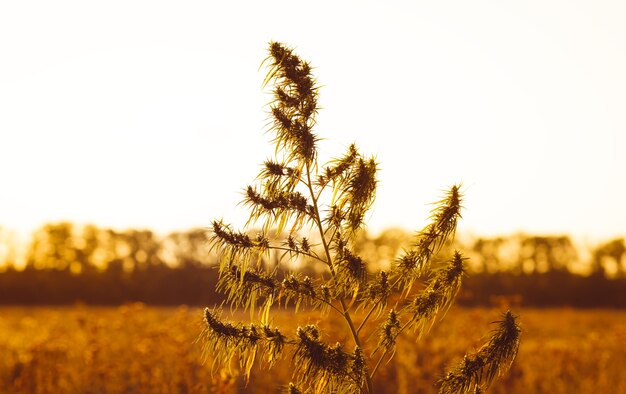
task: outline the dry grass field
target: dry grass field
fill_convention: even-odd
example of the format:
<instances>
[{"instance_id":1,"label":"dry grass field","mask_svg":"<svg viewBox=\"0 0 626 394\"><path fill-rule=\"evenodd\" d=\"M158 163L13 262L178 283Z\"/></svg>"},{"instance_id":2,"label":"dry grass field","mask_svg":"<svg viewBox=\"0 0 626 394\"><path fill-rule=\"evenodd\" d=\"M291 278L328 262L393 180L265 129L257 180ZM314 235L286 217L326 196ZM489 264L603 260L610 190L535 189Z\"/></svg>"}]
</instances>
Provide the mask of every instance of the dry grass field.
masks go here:
<instances>
[{"instance_id":1,"label":"dry grass field","mask_svg":"<svg viewBox=\"0 0 626 394\"><path fill-rule=\"evenodd\" d=\"M40 308L0 307L0 393L278 393L289 380L289 359L271 371L254 369L249 383L245 385L235 369L211 371L211 355L203 356L200 343L195 342L200 330L201 309L195 308L152 308L137 303L116 308L82 307ZM518 359L507 377L494 383L491 393L626 393L626 312L606 310L531 309L518 311L524 330ZM407 339L400 341L395 358L382 369L375 382L378 393L425 393L436 392L435 382L448 364L458 361L466 351L482 343L488 335L490 322L498 318L498 310L453 308L442 322L438 325L419 343ZM343 336L341 329L328 319L299 313L299 324L316 323L325 329L326 340L332 343ZM296 329L292 311L281 311L275 315L275 325Z\"/></svg>"}]
</instances>

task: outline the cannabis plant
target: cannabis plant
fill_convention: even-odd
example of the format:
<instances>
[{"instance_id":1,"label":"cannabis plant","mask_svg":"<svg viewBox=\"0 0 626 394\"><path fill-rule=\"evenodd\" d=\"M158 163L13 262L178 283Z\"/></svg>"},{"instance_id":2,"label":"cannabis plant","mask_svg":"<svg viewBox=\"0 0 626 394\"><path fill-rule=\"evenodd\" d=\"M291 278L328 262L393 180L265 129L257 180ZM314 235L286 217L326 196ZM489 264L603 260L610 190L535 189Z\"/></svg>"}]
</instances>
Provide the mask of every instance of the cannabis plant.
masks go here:
<instances>
[{"instance_id":1,"label":"cannabis plant","mask_svg":"<svg viewBox=\"0 0 626 394\"><path fill-rule=\"evenodd\" d=\"M230 307L251 311L252 324L226 322L220 308L204 309L204 348L217 366L238 362L245 377L249 377L255 360L272 367L280 358L289 357L293 360L293 382L286 388L289 392L374 393L373 382L381 365L393 357L398 337L407 334L419 339L447 312L460 288L465 272L466 259L456 250L444 264L433 264L443 245L453 237L462 207L462 194L458 185L454 185L436 205L427 225L416 234L414 242L394 263L389 270L376 272L355 250L355 238L363 228L365 215L375 199L378 165L373 157L364 156L353 143L343 155L323 165L318 164L318 137L313 131L318 110L318 88L309 63L300 59L291 49L273 41L269 46L269 55L264 62L269 69L263 86L272 85L269 128L275 147L275 157L264 162L255 184L245 188L243 203L251 212L246 228L241 232L221 220L212 221L209 237L211 248L220 256L218 289L225 293ZM479 392L510 367L518 350L520 329L513 314L506 311L497 325L490 340L482 347L466 356L461 363L442 376L438 384L442 393ZM290 333L272 325L271 311L280 304L297 310L306 307L344 322L351 343L327 344L319 327L307 324ZM294 272L286 274L294 260L317 264L319 274L311 277ZM267 264L272 258L279 261L283 269Z\"/></svg>"}]
</instances>

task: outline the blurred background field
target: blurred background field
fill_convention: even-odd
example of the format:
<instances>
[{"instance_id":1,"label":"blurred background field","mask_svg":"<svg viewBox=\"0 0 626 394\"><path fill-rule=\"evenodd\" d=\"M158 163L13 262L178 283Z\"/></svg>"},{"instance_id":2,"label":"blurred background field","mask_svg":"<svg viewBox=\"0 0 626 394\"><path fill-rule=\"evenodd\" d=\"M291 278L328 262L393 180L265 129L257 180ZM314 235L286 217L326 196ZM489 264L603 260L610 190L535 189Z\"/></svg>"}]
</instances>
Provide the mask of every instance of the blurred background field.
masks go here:
<instances>
[{"instance_id":1,"label":"blurred background field","mask_svg":"<svg viewBox=\"0 0 626 394\"><path fill-rule=\"evenodd\" d=\"M61 307L1 307L0 315L0 393L278 393L290 379L290 357L267 373L254 368L250 382L246 385L235 367L231 370L211 370L211 354L202 354L202 344L196 340L201 330L201 308L157 308L134 303L116 307L89 307L80 305ZM617 310L594 310L558 308L546 309L514 309L521 317L524 332L519 355L510 372L503 379L495 381L490 393L626 393L626 374L622 373L626 362L626 312ZM418 343L406 335L399 345L395 358L383 368L375 383L380 393L425 393L436 392L435 382L448 364L458 362L464 353L482 344L489 332L490 323L498 318L501 308L472 308L454 307L441 323L434 326L430 333ZM323 331L323 339L331 343L346 337L341 327L316 314L299 313L297 323L291 310L284 309L275 314L274 323L281 326L285 332L294 332L298 324L318 323ZM234 316L235 320L249 320L249 314Z\"/></svg>"},{"instance_id":2,"label":"blurred background field","mask_svg":"<svg viewBox=\"0 0 626 394\"><path fill-rule=\"evenodd\" d=\"M319 164L337 156L356 139L360 148L380 162L378 198L365 218L369 225L349 247L367 264L367 277L388 269L409 245L429 214L436 189L463 181L463 223L454 242L446 243L431 264L435 268L459 250L467 260L467 276L448 316L418 343L404 336L393 359L380 370L375 383L378 393L428 393L447 367L489 338L490 323L511 307L524 327L520 353L510 372L490 389L496 393L625 393L626 236L626 154L626 72L626 2L363 2L289 3L194 2L137 2L34 2L0 2L0 131L0 339L0 393L273 393L289 382L290 356L269 373L257 371L246 385L237 369L212 370L212 354L202 354L200 306L220 305L226 297L216 291L218 255L207 250L206 227L212 218L222 217L239 229L248 218L233 198L275 148L269 145L267 91L262 88L267 40L287 40L312 66L319 85L321 115L315 127ZM292 335L299 325L318 323L329 343L352 342L339 322L308 312L294 315L289 308L277 312L274 323ZM281 252L264 254L259 267L276 274L277 282L294 271L316 279L325 269L302 255L288 263ZM321 242L306 234L297 234L312 244ZM249 314L237 314L233 320L249 320Z\"/></svg>"},{"instance_id":3,"label":"blurred background field","mask_svg":"<svg viewBox=\"0 0 626 394\"><path fill-rule=\"evenodd\" d=\"M119 305L130 302L143 302L150 305L211 305L223 301L224 296L215 291L218 273L215 268L218 258L215 253L209 253L205 229L192 229L162 235L146 229L119 230L91 225L79 225L69 222L58 222L44 225L32 234L29 240L19 245L8 230L0 228L0 305L56 305L82 302L91 305ZM466 256L469 275L464 282L458 302L466 306L490 306L500 298L512 300L524 306L545 307L626 308L626 244L623 237L604 240L589 244L580 244L565 234L540 235L519 233L492 237L476 237L461 235L452 243L446 244L439 256L447 260L457 248ZM371 274L378 269L388 270L392 263L413 240L413 233L397 228L389 228L377 234L361 233L355 245L355 250L367 263ZM321 266L302 258L288 265L277 252L262 261L269 270L278 267L282 275L297 270L312 277L318 276Z\"/></svg>"},{"instance_id":4,"label":"blurred background field","mask_svg":"<svg viewBox=\"0 0 626 394\"><path fill-rule=\"evenodd\" d=\"M147 230L120 230L62 222L43 225L20 250L8 236L0 237L0 386L1 393L279 393L290 380L291 355L269 372L255 369L247 386L235 366L230 370L212 370L212 354L204 354L197 339L202 327L200 306L220 305L225 295L215 292L217 256L207 250L205 229L196 229L162 236ZM401 337L395 357L381 368L374 382L378 393L436 393L435 383L446 369L488 339L491 323L509 308L520 317L523 330L520 352L510 372L491 387L491 393L626 393L626 285L626 245L623 238L610 239L590 245L580 245L564 235L513 234L490 238L464 237L445 245L439 256L446 259L456 248L469 257L467 275L452 311L418 343L409 336ZM412 238L409 232L390 228L376 235L364 233L356 242L356 250L372 267L386 269ZM305 312L295 315L291 309L278 309L273 323L292 336L298 326L313 323L319 325L326 343L353 343L340 321ZM295 270L315 277L317 268L302 258L293 266L279 264L280 256L271 255L261 263L267 268L281 266L279 277ZM235 321L250 321L249 313L232 316ZM369 351L378 339L371 337Z\"/></svg>"}]
</instances>

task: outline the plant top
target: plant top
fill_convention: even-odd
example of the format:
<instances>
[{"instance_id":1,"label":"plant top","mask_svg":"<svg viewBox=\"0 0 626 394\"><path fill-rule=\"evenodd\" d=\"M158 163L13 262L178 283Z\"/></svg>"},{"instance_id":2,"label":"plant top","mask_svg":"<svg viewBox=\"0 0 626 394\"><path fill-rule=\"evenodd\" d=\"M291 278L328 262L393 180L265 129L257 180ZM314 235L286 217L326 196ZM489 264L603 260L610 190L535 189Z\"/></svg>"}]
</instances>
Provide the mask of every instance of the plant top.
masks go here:
<instances>
[{"instance_id":1,"label":"plant top","mask_svg":"<svg viewBox=\"0 0 626 394\"><path fill-rule=\"evenodd\" d=\"M255 183L245 188L243 203L251 213L245 230L239 231L220 220L213 221L209 239L211 247L220 257L218 288L225 293L231 308L249 309L254 322L247 324L224 321L220 309L205 309L203 337L206 351L212 356L215 367L229 365L235 359L248 378L255 360L259 360L271 368L277 360L289 355L293 361L293 382L285 389L291 393L374 393L374 380L379 368L394 355L399 335L406 333L420 339L433 324L444 316L452 304L465 276L465 259L459 251L453 251L444 264L433 265L434 259L453 238L461 213L463 196L458 185L453 185L435 205L428 223L415 237L413 244L402 253L388 271L373 272L373 267L360 257L355 248L356 235L363 229L365 216L375 200L378 164L373 157L364 156L353 143L341 156L321 166L317 161L318 137L313 131L318 110L318 88L309 63L302 60L283 44L271 42L265 63L269 69L263 86L271 86L273 99L270 103L270 129L275 147L275 157L265 161ZM513 314L507 311L498 322L490 340L477 351L465 356L462 362L438 381L441 393L480 392L510 367L518 350L520 329ZM303 305L344 322L352 343L327 344L318 326L306 325L289 334L271 325L271 310L280 304L295 306L296 313ZM288 261L305 261L324 269L314 278L295 272L284 274ZM278 257L283 269L270 265L271 256ZM363 335L366 328L377 336ZM261 229L252 235L251 228Z\"/></svg>"}]
</instances>

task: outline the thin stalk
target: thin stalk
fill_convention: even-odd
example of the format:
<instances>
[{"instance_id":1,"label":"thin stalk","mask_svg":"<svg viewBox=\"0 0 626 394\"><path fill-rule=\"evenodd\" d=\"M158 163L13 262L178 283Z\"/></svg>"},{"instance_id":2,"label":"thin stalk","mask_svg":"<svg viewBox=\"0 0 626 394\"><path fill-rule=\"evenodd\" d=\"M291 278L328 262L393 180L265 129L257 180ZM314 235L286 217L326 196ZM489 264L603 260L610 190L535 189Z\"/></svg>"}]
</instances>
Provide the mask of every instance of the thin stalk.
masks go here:
<instances>
[{"instance_id":1,"label":"thin stalk","mask_svg":"<svg viewBox=\"0 0 626 394\"><path fill-rule=\"evenodd\" d=\"M310 166L307 161L306 165L307 185L312 199L315 215L314 220L319 231L330 271L333 278L337 276L333 265L329 247L324 234L324 229L320 217L317 199L313 189L310 174ZM356 329L344 300L341 298L339 299L343 312L343 316L349 327L356 346L362 349L362 346ZM368 393L374 394L373 386L371 378L368 372L367 363L365 366L365 376Z\"/></svg>"},{"instance_id":2,"label":"thin stalk","mask_svg":"<svg viewBox=\"0 0 626 394\"><path fill-rule=\"evenodd\" d=\"M269 246L268 249L273 250L279 250L288 252L292 252L306 256L328 265L327 261L326 261L318 256L314 255L313 254L301 251L295 251L291 249L283 247L275 246Z\"/></svg>"},{"instance_id":3,"label":"thin stalk","mask_svg":"<svg viewBox=\"0 0 626 394\"><path fill-rule=\"evenodd\" d=\"M362 322L357 330L358 334L367 321L371 316L376 307L382 302L382 298L375 302L370 310ZM399 277L390 287L390 289L393 289L399 283L400 279Z\"/></svg>"},{"instance_id":4,"label":"thin stalk","mask_svg":"<svg viewBox=\"0 0 626 394\"><path fill-rule=\"evenodd\" d=\"M320 298L317 299L325 303L331 307L334 310L340 314L343 315L343 312L338 308L331 303L322 299L318 299Z\"/></svg>"},{"instance_id":5,"label":"thin stalk","mask_svg":"<svg viewBox=\"0 0 626 394\"><path fill-rule=\"evenodd\" d=\"M383 360L387 354L390 348L386 348L377 363L370 376L371 380L375 374L380 366ZM409 320L399 329L394 338L394 342L396 340L401 333L408 325L411 321ZM373 352L375 353L378 348Z\"/></svg>"},{"instance_id":6,"label":"thin stalk","mask_svg":"<svg viewBox=\"0 0 626 394\"><path fill-rule=\"evenodd\" d=\"M320 301L326 304L341 315L343 316L344 312L335 306L330 302L318 297L314 297L312 298ZM299 252L295 252L296 253L304 255L319 261L327 265L329 263L318 256L309 253L298 251ZM293 252L291 249L277 246L269 246L268 249L273 250L278 250L290 252L290 251Z\"/></svg>"},{"instance_id":7,"label":"thin stalk","mask_svg":"<svg viewBox=\"0 0 626 394\"><path fill-rule=\"evenodd\" d=\"M378 306L378 302L372 306L372 307L357 329L357 334L360 333L361 330L364 326L367 321L374 311L377 306Z\"/></svg>"}]
</instances>

